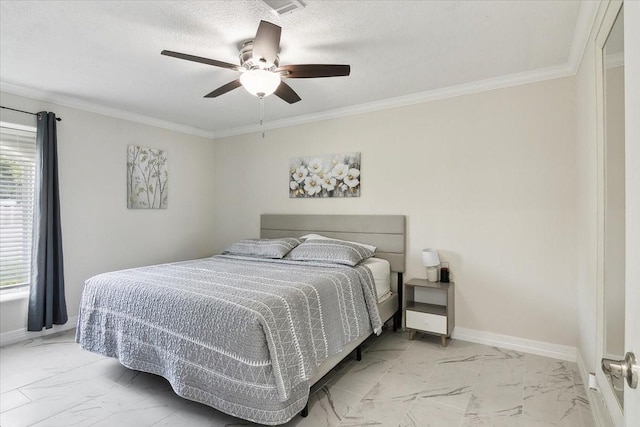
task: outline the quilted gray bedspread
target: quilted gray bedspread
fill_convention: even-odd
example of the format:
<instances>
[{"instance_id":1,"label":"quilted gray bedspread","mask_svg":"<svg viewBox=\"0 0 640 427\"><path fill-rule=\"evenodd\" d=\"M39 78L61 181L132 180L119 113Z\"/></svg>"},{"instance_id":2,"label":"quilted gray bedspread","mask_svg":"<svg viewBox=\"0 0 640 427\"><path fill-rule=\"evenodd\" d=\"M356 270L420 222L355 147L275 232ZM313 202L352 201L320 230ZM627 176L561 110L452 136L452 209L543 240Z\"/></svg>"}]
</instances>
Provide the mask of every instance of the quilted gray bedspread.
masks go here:
<instances>
[{"instance_id":1,"label":"quilted gray bedspread","mask_svg":"<svg viewBox=\"0 0 640 427\"><path fill-rule=\"evenodd\" d=\"M97 275L86 281L81 300L76 339L82 348L115 358L129 368L160 375L168 380L177 394L247 420L270 425L284 423L300 412L305 405L309 394L309 381L321 361L341 350L344 345L374 329L378 334L381 327L372 275L367 267L332 266L280 260L260 260L226 256L216 256L211 258L125 270Z\"/></svg>"}]
</instances>

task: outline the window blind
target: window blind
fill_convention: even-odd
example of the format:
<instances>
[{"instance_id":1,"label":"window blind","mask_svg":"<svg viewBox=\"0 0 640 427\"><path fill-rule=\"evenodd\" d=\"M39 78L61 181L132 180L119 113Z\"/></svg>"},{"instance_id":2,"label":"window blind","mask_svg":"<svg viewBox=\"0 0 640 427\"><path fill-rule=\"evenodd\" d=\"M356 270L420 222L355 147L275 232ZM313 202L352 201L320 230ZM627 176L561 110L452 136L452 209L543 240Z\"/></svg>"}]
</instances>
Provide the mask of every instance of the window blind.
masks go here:
<instances>
[{"instance_id":1,"label":"window blind","mask_svg":"<svg viewBox=\"0 0 640 427\"><path fill-rule=\"evenodd\" d=\"M33 224L36 147L36 132L0 126L0 288L5 289L29 284L31 272L32 230Z\"/></svg>"}]
</instances>

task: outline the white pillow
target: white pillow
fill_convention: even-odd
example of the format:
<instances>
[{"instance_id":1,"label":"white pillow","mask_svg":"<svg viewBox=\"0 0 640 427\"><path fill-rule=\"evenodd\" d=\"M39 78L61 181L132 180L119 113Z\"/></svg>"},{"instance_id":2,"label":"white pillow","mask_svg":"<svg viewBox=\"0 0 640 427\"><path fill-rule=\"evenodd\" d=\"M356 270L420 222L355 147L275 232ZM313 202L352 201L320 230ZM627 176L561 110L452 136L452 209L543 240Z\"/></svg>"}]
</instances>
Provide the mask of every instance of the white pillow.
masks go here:
<instances>
[{"instance_id":1,"label":"white pillow","mask_svg":"<svg viewBox=\"0 0 640 427\"><path fill-rule=\"evenodd\" d=\"M350 241L341 240L328 237L317 234L308 234L303 236L299 238L304 240L309 239L316 239L333 240L345 242L355 244L363 247L373 252L375 252L377 247L363 243Z\"/></svg>"}]
</instances>

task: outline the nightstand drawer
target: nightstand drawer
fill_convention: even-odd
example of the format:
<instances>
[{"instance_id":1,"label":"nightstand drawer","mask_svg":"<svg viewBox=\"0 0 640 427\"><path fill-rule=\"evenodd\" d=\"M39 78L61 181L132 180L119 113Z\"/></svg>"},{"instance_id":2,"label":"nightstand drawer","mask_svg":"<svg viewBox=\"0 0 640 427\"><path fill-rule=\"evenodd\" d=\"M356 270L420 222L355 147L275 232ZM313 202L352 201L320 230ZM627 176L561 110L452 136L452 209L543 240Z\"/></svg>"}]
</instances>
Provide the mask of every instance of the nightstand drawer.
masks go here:
<instances>
[{"instance_id":1,"label":"nightstand drawer","mask_svg":"<svg viewBox=\"0 0 640 427\"><path fill-rule=\"evenodd\" d=\"M445 316L407 310L406 313L406 327L423 331L443 334L447 334L447 317Z\"/></svg>"}]
</instances>

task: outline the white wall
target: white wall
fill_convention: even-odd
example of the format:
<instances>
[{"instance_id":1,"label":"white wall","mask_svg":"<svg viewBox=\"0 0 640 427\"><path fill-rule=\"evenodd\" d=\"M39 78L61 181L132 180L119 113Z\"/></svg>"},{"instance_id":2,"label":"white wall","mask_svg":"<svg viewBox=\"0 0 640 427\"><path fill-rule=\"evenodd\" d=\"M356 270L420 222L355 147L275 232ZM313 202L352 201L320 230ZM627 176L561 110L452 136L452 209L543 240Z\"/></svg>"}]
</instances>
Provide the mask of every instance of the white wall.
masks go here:
<instances>
[{"instance_id":1,"label":"white wall","mask_svg":"<svg viewBox=\"0 0 640 427\"><path fill-rule=\"evenodd\" d=\"M1 93L2 105L34 112L45 110L54 112L63 119L58 125L59 174L66 294L69 317L76 316L83 283L88 278L98 273L130 267L209 256L213 254L213 144L212 140L38 101L5 93ZM166 149L168 158L169 186L168 208L164 210L129 210L126 206L126 156L128 143ZM26 300L2 301L0 333L26 328ZM2 110L1 121L35 125L35 117Z\"/></svg>"},{"instance_id":2,"label":"white wall","mask_svg":"<svg viewBox=\"0 0 640 427\"><path fill-rule=\"evenodd\" d=\"M575 78L571 77L371 113L267 131L265 140L258 133L215 140L215 209L216 251L241 238L258 236L260 213L405 214L408 218L408 268L406 278L427 276L420 262L420 250L426 247L437 247L442 259L449 261L456 285L456 326L569 346L577 345L576 279L577 261L576 251L577 179L575 120ZM288 199L288 161L290 157L347 152L362 152L362 197L358 199Z\"/></svg>"}]
</instances>

